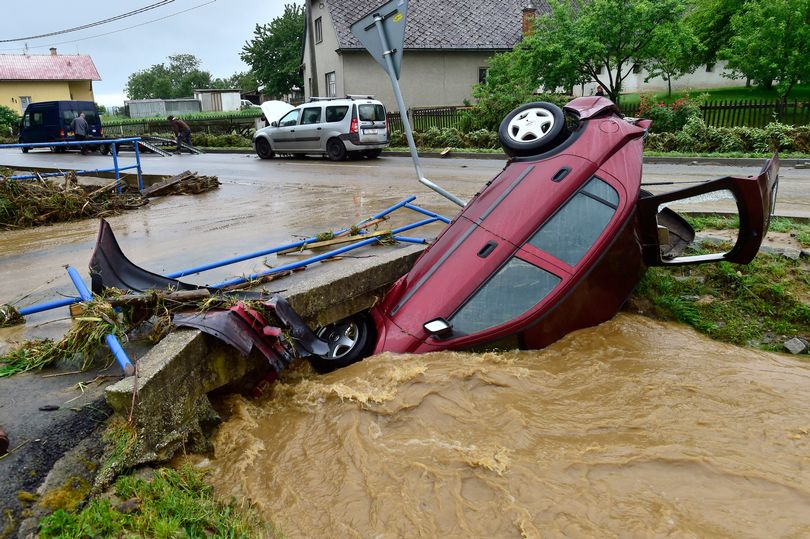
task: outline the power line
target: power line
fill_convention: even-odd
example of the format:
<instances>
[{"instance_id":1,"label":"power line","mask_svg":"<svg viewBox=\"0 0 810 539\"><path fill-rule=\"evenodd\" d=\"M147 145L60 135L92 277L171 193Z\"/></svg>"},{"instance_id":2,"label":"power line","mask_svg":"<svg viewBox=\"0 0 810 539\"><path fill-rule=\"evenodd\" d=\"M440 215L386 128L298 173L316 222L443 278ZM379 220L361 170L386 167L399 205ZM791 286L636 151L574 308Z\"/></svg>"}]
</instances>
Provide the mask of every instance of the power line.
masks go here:
<instances>
[{"instance_id":1,"label":"power line","mask_svg":"<svg viewBox=\"0 0 810 539\"><path fill-rule=\"evenodd\" d=\"M84 25L48 33L44 34L11 39L6 39L0 40L0 43L6 43L23 41L37 39L74 32L98 26L119 20L152 10L173 2L175 0L162 0L160 1L129 12L105 19Z\"/></svg>"},{"instance_id":2,"label":"power line","mask_svg":"<svg viewBox=\"0 0 810 539\"><path fill-rule=\"evenodd\" d=\"M58 42L45 45L39 45L31 47L32 49L47 48L59 45L75 43L114 34L168 19L184 13L198 9L216 2L218 0L210 0L199 5L169 14L165 16L142 22L138 24L95 35L73 40ZM20 47L0 49L0 51L13 51L20 50ZM28 49L27 45L25 48Z\"/></svg>"}]
</instances>

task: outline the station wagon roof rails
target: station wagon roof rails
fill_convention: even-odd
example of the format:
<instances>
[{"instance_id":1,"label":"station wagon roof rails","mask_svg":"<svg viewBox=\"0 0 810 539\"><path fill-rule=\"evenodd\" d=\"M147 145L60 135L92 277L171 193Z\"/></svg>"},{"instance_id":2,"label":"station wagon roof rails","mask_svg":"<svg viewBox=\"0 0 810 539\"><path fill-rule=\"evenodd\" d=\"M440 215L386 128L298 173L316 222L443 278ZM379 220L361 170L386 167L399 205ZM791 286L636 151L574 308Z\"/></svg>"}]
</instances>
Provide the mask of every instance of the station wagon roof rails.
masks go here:
<instances>
[{"instance_id":1,"label":"station wagon roof rails","mask_svg":"<svg viewBox=\"0 0 810 539\"><path fill-rule=\"evenodd\" d=\"M358 99L375 99L375 96L371 95L359 95L347 94L345 99L353 99L351 100Z\"/></svg>"},{"instance_id":2,"label":"station wagon roof rails","mask_svg":"<svg viewBox=\"0 0 810 539\"><path fill-rule=\"evenodd\" d=\"M344 99L345 98L337 97L325 97L313 96L309 98L308 102L323 101L327 101Z\"/></svg>"}]
</instances>

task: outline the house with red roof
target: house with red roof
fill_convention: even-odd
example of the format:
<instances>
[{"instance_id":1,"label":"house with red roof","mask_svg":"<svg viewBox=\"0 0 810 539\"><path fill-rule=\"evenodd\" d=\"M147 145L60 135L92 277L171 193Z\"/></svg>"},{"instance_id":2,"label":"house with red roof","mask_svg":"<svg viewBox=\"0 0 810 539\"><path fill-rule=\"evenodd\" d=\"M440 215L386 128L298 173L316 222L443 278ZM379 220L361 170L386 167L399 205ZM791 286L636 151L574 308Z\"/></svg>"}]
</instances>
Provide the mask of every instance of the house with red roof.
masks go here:
<instances>
[{"instance_id":1,"label":"house with red roof","mask_svg":"<svg viewBox=\"0 0 810 539\"><path fill-rule=\"evenodd\" d=\"M21 115L29 103L36 102L60 100L74 100L95 101L94 97L92 83L101 79L91 57L86 55L67 55L57 54L57 48L50 48L50 54L26 54L22 55L0 54L0 105L5 105Z\"/></svg>"}]
</instances>

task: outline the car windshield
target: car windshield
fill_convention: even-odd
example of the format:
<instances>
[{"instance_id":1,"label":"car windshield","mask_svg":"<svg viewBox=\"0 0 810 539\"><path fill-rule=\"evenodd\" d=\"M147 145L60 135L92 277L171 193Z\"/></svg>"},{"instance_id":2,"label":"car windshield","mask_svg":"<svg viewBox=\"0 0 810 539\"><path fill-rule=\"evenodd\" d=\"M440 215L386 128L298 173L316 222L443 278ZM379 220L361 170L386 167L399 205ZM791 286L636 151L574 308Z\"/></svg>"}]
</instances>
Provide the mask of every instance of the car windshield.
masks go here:
<instances>
[{"instance_id":1,"label":"car windshield","mask_svg":"<svg viewBox=\"0 0 810 539\"><path fill-rule=\"evenodd\" d=\"M379 104L375 105L372 104L358 105L359 117L360 121L385 121L385 110L383 106Z\"/></svg>"}]
</instances>

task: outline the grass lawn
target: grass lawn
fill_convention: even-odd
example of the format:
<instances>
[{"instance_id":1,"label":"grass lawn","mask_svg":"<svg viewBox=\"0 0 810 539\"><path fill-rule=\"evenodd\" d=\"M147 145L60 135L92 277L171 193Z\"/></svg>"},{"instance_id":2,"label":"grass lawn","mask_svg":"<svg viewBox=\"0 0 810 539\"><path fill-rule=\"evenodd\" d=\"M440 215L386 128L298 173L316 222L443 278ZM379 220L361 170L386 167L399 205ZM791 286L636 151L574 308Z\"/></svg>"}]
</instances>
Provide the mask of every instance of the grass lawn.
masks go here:
<instances>
[{"instance_id":1,"label":"grass lawn","mask_svg":"<svg viewBox=\"0 0 810 539\"><path fill-rule=\"evenodd\" d=\"M780 98L775 90L768 91L754 86L749 88L741 87L707 89L696 89L681 91L673 91L672 96L667 98L666 91L657 92L653 94L657 101L671 102L688 94L693 98L707 92L710 101L735 100L775 100ZM810 99L810 85L796 85L787 97L790 102L795 99L804 100ZM640 103L640 93L629 93L621 95L621 103L626 105Z\"/></svg>"}]
</instances>

